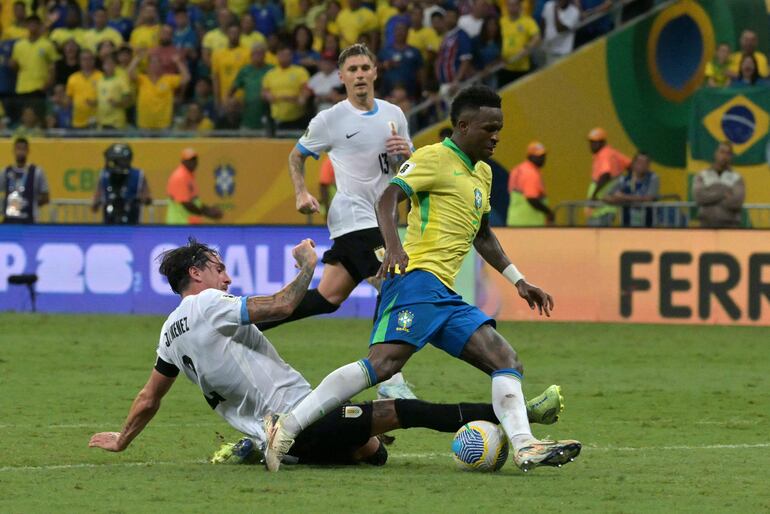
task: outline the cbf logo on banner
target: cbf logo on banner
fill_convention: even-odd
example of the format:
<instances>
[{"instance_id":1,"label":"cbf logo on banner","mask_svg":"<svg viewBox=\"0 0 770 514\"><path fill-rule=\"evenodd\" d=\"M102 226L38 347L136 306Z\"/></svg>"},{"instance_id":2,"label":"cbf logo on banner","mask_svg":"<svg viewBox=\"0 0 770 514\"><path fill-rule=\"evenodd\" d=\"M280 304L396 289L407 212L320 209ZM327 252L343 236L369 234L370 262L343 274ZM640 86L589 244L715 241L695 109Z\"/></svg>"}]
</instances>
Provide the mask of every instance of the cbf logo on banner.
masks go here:
<instances>
[{"instance_id":1,"label":"cbf logo on banner","mask_svg":"<svg viewBox=\"0 0 770 514\"><path fill-rule=\"evenodd\" d=\"M710 161L718 144L725 141L732 142L736 165L757 165L765 162L765 151L770 125L770 87L758 87L745 90L730 90L704 89L697 93L693 106L693 115L690 128L690 142L692 157L698 160Z\"/></svg>"}]
</instances>

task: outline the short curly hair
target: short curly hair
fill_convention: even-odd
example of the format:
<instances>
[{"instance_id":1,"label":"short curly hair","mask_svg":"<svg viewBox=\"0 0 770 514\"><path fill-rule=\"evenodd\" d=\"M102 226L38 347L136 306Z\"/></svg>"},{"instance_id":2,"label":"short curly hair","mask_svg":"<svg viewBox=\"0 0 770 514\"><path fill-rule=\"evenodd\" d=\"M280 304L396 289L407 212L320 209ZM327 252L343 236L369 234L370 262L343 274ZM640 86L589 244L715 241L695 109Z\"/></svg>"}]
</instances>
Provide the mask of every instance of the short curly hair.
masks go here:
<instances>
[{"instance_id":1,"label":"short curly hair","mask_svg":"<svg viewBox=\"0 0 770 514\"><path fill-rule=\"evenodd\" d=\"M472 85L460 91L452 102L450 110L450 117L452 126L456 126L462 112L466 110L477 110L482 107L501 108L501 97L492 89L484 85Z\"/></svg>"},{"instance_id":2,"label":"short curly hair","mask_svg":"<svg viewBox=\"0 0 770 514\"><path fill-rule=\"evenodd\" d=\"M166 277L172 289L175 293L180 294L187 289L190 281L189 268L194 267L203 270L210 261L212 257L218 256L218 252L205 244L198 242L195 238L190 237L186 245L164 252L157 258L160 262L159 268L159 272Z\"/></svg>"}]
</instances>

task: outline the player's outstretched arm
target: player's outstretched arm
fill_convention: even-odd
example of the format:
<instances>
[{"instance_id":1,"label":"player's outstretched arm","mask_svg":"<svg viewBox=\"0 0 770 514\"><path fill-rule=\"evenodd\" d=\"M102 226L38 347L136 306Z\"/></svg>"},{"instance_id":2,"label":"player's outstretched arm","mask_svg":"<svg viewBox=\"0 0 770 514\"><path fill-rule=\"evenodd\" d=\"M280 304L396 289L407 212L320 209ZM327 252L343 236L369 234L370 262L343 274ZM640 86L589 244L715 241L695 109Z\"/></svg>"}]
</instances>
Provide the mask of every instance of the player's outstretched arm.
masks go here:
<instances>
[{"instance_id":1,"label":"player's outstretched arm","mask_svg":"<svg viewBox=\"0 0 770 514\"><path fill-rule=\"evenodd\" d=\"M293 281L288 284L282 289L273 295L267 296L255 296L247 298L247 309L251 323L282 320L292 314L304 296L313 277L317 261L314 242L309 239L305 239L293 249L292 254L296 261L295 265L300 271Z\"/></svg>"},{"instance_id":2,"label":"player's outstretched arm","mask_svg":"<svg viewBox=\"0 0 770 514\"><path fill-rule=\"evenodd\" d=\"M295 190L296 206L297 210L303 214L310 214L319 212L320 206L319 201L308 192L304 179L305 171L305 161L308 157L302 153L296 146L290 153L289 158L289 173Z\"/></svg>"},{"instance_id":3,"label":"player's outstretched arm","mask_svg":"<svg viewBox=\"0 0 770 514\"><path fill-rule=\"evenodd\" d=\"M170 389L176 377L168 377L153 369L149 380L134 400L123 428L122 432L103 432L94 434L89 441L89 447L97 447L108 451L117 452L125 450L131 442L146 426L160 408L161 400Z\"/></svg>"},{"instance_id":4,"label":"player's outstretched arm","mask_svg":"<svg viewBox=\"0 0 770 514\"><path fill-rule=\"evenodd\" d=\"M409 260L408 256L404 250L399 237L397 228L398 210L398 204L402 201L407 199L407 195L402 188L394 184L390 184L381 195L376 207L376 213L381 234L385 243L385 252L382 264L377 274L377 278L386 278L395 275L399 268L405 273Z\"/></svg>"},{"instance_id":5,"label":"player's outstretched arm","mask_svg":"<svg viewBox=\"0 0 770 514\"><path fill-rule=\"evenodd\" d=\"M505 253L489 225L489 215L483 215L480 226L474 241L474 247L483 259L515 285L520 296L526 300L531 309L537 307L540 315L544 314L549 317L554 305L553 299L550 294L527 282L511 262Z\"/></svg>"}]
</instances>

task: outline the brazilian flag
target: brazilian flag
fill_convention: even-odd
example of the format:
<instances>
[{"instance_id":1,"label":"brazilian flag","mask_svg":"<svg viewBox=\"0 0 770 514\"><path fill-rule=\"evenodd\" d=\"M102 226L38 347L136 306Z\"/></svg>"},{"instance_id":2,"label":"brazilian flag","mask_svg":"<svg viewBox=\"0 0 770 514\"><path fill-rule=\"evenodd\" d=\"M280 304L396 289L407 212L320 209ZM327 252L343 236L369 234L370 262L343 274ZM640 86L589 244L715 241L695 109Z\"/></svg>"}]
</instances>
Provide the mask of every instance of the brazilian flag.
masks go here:
<instances>
[{"instance_id":1,"label":"brazilian flag","mask_svg":"<svg viewBox=\"0 0 770 514\"><path fill-rule=\"evenodd\" d=\"M706 65L712 59L717 43L726 42L736 49L742 30L750 29L757 33L760 43L759 51L770 53L770 27L768 23L768 3L764 0L678 0L608 36L606 51L608 81L616 113L625 131L636 147L649 152L658 164L680 168L687 166L687 145L694 98L703 85ZM701 114L701 118L724 103L719 103Z\"/></svg>"},{"instance_id":2,"label":"brazilian flag","mask_svg":"<svg viewBox=\"0 0 770 514\"><path fill-rule=\"evenodd\" d=\"M697 160L711 161L717 146L720 142L727 141L733 143L734 161L736 165L757 165L766 162L766 148L770 123L770 86L746 88L747 89L703 89L694 96L689 132L689 141L692 157Z\"/></svg>"}]
</instances>

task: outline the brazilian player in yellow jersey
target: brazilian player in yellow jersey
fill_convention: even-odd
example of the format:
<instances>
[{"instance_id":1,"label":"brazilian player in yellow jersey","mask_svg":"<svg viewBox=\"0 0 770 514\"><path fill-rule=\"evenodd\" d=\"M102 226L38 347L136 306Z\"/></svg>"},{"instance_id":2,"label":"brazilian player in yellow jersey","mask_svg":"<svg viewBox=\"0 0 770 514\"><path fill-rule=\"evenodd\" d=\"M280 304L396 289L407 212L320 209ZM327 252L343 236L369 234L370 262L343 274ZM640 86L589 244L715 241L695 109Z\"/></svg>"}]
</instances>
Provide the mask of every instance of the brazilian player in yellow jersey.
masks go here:
<instances>
[{"instance_id":1,"label":"brazilian player in yellow jersey","mask_svg":"<svg viewBox=\"0 0 770 514\"><path fill-rule=\"evenodd\" d=\"M451 289L462 260L473 246L484 259L513 283L519 294L532 307L548 317L553 306L552 296L526 281L507 257L489 226L491 168L482 160L491 157L498 143L503 123L500 97L487 86L471 86L458 93L451 106L452 136L441 143L420 149L404 164L383 193L377 205L377 219L387 248L378 276L384 277L381 303L371 337L368 358L341 367L330 374L288 414L267 416L265 426L268 440L265 457L268 470L277 471L284 456L299 433L346 400L400 371L414 353L429 343L489 374L493 409L511 443L514 463L525 472L540 465L560 467L578 456L582 444L573 440L552 441L535 439L530 429L521 385L523 368L515 351L495 329L495 322L477 308L466 303ZM412 204L405 241L402 246L396 227L398 203L408 198Z\"/></svg>"}]
</instances>

